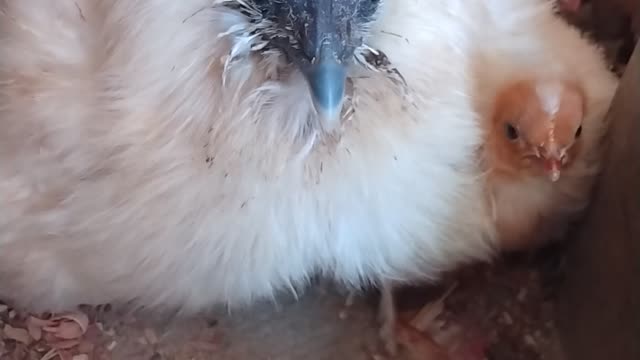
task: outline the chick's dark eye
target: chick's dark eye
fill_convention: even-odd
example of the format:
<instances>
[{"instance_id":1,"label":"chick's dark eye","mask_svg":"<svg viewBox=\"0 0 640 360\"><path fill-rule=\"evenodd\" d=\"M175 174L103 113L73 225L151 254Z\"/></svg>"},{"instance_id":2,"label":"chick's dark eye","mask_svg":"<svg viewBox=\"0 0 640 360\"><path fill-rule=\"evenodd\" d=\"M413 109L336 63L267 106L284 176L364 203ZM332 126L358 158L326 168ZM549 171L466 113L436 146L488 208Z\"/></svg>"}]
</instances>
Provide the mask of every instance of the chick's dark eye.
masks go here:
<instances>
[{"instance_id":1,"label":"chick's dark eye","mask_svg":"<svg viewBox=\"0 0 640 360\"><path fill-rule=\"evenodd\" d=\"M582 126L579 126L575 133L575 138L579 138L581 136L582 130Z\"/></svg>"},{"instance_id":2,"label":"chick's dark eye","mask_svg":"<svg viewBox=\"0 0 640 360\"><path fill-rule=\"evenodd\" d=\"M511 140L515 140L518 139L519 135L517 130L512 124L508 123L505 126L505 130L507 138Z\"/></svg>"}]
</instances>

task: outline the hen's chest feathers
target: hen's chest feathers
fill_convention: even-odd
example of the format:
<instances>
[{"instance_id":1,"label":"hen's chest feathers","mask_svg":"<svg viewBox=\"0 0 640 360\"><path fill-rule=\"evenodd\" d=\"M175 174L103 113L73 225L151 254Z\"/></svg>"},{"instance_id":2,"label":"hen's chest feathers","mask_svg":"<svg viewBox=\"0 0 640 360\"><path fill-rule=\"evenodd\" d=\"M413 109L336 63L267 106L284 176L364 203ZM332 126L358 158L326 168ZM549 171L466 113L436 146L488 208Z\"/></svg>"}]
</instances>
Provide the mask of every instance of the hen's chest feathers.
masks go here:
<instances>
[{"instance_id":1,"label":"hen's chest feathers","mask_svg":"<svg viewBox=\"0 0 640 360\"><path fill-rule=\"evenodd\" d=\"M241 14L214 6L207 0L79 1L11 0L0 3L0 128L0 198L7 200L0 211L0 294L28 306L59 309L79 303L124 302L132 300L148 306L172 306L191 312L217 303L237 306L275 297L279 291L298 292L315 273L323 273L351 286L362 286L386 277L400 280L431 279L460 261L488 257L491 247L480 212L481 187L474 179L472 153L482 139L465 89L467 60L465 24L451 22L449 5L423 19L421 0L392 1L369 41L374 48L384 49L407 82L413 97L411 105L386 73L352 74L354 112L334 142L319 130L308 83L301 72L294 70L284 79L273 80L274 54L244 56L246 37L232 37L247 25ZM453 41L431 26L440 23L460 35ZM382 29L407 37L407 42L382 33ZM230 54L235 56L231 67L226 62Z\"/></svg>"}]
</instances>

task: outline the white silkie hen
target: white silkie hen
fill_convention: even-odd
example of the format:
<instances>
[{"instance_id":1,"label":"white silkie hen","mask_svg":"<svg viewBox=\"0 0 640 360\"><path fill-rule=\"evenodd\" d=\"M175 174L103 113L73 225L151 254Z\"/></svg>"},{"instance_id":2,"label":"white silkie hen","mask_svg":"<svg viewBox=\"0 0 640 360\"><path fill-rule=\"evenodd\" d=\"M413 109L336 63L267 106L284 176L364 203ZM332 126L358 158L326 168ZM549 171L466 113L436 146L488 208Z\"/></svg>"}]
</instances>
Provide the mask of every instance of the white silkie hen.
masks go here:
<instances>
[{"instance_id":1,"label":"white silkie hen","mask_svg":"<svg viewBox=\"0 0 640 360\"><path fill-rule=\"evenodd\" d=\"M471 57L476 13L485 9L464 1L287 0L279 1L239 0L1 0L0 5L0 225L0 296L33 309L59 310L81 303L124 303L195 311L217 304L238 306L273 297L279 291L299 291L313 274L322 273L350 286L361 286L387 278L398 282L430 279L464 261L488 258L492 248L474 154L482 140L482 130L474 113Z\"/></svg>"}]
</instances>

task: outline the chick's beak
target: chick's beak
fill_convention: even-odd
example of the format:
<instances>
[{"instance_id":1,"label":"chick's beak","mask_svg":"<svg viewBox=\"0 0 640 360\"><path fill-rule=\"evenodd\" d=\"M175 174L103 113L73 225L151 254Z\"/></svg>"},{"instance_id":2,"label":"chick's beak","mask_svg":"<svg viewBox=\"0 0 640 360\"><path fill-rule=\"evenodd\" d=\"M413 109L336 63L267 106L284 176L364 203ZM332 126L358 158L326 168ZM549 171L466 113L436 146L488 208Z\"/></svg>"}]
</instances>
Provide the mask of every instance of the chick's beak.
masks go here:
<instances>
[{"instance_id":1,"label":"chick's beak","mask_svg":"<svg viewBox=\"0 0 640 360\"><path fill-rule=\"evenodd\" d=\"M550 181L555 182L559 180L563 166L565 165L567 159L566 154L566 149L561 149L555 141L550 141L536 149L543 162L543 168Z\"/></svg>"},{"instance_id":2,"label":"chick's beak","mask_svg":"<svg viewBox=\"0 0 640 360\"><path fill-rule=\"evenodd\" d=\"M558 181L560 177L562 164L562 160L554 156L544 159L544 168L547 175L552 182Z\"/></svg>"},{"instance_id":3,"label":"chick's beak","mask_svg":"<svg viewBox=\"0 0 640 360\"><path fill-rule=\"evenodd\" d=\"M567 159L566 154L562 151L552 151L547 153L543 158L545 171L549 179L553 182L555 182L559 180L563 166L565 165Z\"/></svg>"}]
</instances>

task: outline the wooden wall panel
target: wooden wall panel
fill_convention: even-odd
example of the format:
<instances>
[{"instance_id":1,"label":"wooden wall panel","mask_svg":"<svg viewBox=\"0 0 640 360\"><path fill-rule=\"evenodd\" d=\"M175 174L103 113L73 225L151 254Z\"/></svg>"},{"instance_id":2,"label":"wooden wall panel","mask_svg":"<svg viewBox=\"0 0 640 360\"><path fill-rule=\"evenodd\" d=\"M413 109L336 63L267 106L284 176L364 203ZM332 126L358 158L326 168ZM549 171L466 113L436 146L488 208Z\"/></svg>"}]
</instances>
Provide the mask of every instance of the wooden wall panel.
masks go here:
<instances>
[{"instance_id":1,"label":"wooden wall panel","mask_svg":"<svg viewBox=\"0 0 640 360\"><path fill-rule=\"evenodd\" d=\"M597 189L593 203L581 229L577 233L570 246L566 283L561 292L557 312L560 336L567 360L640 360L640 46L636 46L609 114L609 118L613 123L609 139L610 143L608 161Z\"/></svg>"}]
</instances>

